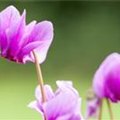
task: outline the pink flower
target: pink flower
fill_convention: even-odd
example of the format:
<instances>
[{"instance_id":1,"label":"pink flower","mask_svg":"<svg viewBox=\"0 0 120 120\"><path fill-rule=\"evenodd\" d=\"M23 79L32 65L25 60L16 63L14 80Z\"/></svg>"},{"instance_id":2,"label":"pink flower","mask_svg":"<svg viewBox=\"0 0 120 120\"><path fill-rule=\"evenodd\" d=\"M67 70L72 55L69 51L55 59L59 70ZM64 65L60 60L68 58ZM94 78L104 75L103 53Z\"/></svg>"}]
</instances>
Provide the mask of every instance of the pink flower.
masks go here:
<instances>
[{"instance_id":1,"label":"pink flower","mask_svg":"<svg viewBox=\"0 0 120 120\"><path fill-rule=\"evenodd\" d=\"M87 94L87 103L86 116L86 120L87 120L91 117L96 118L98 118L98 110L100 106L100 98L98 98L98 96L94 93L93 89L89 89L88 93Z\"/></svg>"},{"instance_id":2,"label":"pink flower","mask_svg":"<svg viewBox=\"0 0 120 120\"><path fill-rule=\"evenodd\" d=\"M54 93L53 91L49 85L45 85L45 89L47 101L43 103L42 102L41 93L40 95L40 90L39 86L37 87L35 92L35 96L37 100L30 103L29 106L30 108L34 109L40 113L41 114L46 116L47 118L47 120L83 120L80 109L81 105L81 98L79 98L79 95L77 91L72 87L72 83L70 82L61 81L57 81L57 84L58 88Z\"/></svg>"},{"instance_id":3,"label":"pink flower","mask_svg":"<svg viewBox=\"0 0 120 120\"><path fill-rule=\"evenodd\" d=\"M120 101L120 54L116 53L113 53L107 57L100 66L94 76L93 83L94 90L97 95L102 99L105 98L109 99L114 102L116 102Z\"/></svg>"},{"instance_id":4,"label":"pink flower","mask_svg":"<svg viewBox=\"0 0 120 120\"><path fill-rule=\"evenodd\" d=\"M41 63L45 60L47 52L52 41L53 37L53 28L52 23L48 21L44 21L36 24L36 21L32 21L30 24L26 25L26 20L25 22L26 17L26 13L25 9L23 13L21 16L18 10L13 6L10 6L1 12L0 13L0 40L1 56L8 59L9 60L14 61L20 63L26 63L26 61L30 61L34 62L33 54L32 51L34 50L36 53L39 59L39 63Z\"/></svg>"}]
</instances>

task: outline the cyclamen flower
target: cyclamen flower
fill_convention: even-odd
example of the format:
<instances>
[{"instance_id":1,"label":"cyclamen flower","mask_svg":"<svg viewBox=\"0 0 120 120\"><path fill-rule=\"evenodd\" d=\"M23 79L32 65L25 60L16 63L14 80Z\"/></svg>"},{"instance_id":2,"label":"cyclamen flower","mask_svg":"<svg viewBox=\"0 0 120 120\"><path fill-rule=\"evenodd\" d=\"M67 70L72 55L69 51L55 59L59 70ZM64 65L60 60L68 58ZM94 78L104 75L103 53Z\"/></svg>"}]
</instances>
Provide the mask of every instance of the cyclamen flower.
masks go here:
<instances>
[{"instance_id":1,"label":"cyclamen flower","mask_svg":"<svg viewBox=\"0 0 120 120\"><path fill-rule=\"evenodd\" d=\"M87 104L86 115L86 120L87 120L91 117L96 118L98 118L98 111L100 104L100 98L94 93L93 89L89 89L88 93L87 94L87 102L86 100Z\"/></svg>"},{"instance_id":2,"label":"cyclamen flower","mask_svg":"<svg viewBox=\"0 0 120 120\"><path fill-rule=\"evenodd\" d=\"M87 102L87 118L97 116L98 118L98 110L102 102L102 99L106 98L107 100L108 105L110 104L109 101L110 99L112 102L116 102L120 101L120 54L116 53L113 53L111 54L105 59L96 72L93 79L93 88L96 95L96 98L92 100ZM113 117L111 113L110 114L112 120L112 116ZM109 112L110 110L111 112L110 108L111 109L109 105ZM91 108L92 105L93 111Z\"/></svg>"},{"instance_id":3,"label":"cyclamen flower","mask_svg":"<svg viewBox=\"0 0 120 120\"><path fill-rule=\"evenodd\" d=\"M52 23L48 21L44 21L36 24L36 21L32 21L30 24L26 25L26 13L25 9L23 13L21 16L18 10L13 6L10 6L1 12L0 13L0 40L1 56L8 59L9 60L14 61L20 63L26 63L26 61L30 61L34 62L34 59L32 51L34 50L38 57L39 61L39 63L41 63L45 60L47 53L48 50L53 38L53 28Z\"/></svg>"},{"instance_id":4,"label":"cyclamen flower","mask_svg":"<svg viewBox=\"0 0 120 120\"><path fill-rule=\"evenodd\" d=\"M47 101L43 103L42 101L41 94L39 86L36 88L35 92L35 96L37 100L30 103L29 106L30 108L34 109L44 116L44 114L47 118L47 120L83 120L80 109L81 105L81 98L79 96L78 92L73 88L72 83L73 82L57 81L56 83L58 88L54 93L53 91L49 85L45 85L44 88L45 88L46 96Z\"/></svg>"},{"instance_id":5,"label":"cyclamen flower","mask_svg":"<svg viewBox=\"0 0 120 120\"><path fill-rule=\"evenodd\" d=\"M111 100L112 102L116 102L120 101L120 54L116 53L112 53L112 54L108 56L100 66L99 68L95 74L93 81L93 87L95 92L100 99L106 98Z\"/></svg>"}]
</instances>

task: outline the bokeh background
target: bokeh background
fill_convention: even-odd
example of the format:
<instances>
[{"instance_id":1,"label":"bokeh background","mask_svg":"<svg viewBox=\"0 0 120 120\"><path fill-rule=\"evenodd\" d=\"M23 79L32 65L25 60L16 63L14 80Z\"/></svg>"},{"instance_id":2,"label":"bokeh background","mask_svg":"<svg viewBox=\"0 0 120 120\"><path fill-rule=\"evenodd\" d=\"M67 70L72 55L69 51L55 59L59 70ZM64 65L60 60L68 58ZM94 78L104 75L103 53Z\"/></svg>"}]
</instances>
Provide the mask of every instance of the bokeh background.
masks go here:
<instances>
[{"instance_id":1,"label":"bokeh background","mask_svg":"<svg viewBox=\"0 0 120 120\"><path fill-rule=\"evenodd\" d=\"M23 9L27 9L27 23L33 20L41 21L44 20L49 20L53 22L54 26L54 40L49 51L46 61L41 65L44 79L45 83L50 84L55 90L56 86L56 80L72 80L75 88L79 91L80 95L83 99L82 106L82 112L85 116L86 104L86 94L87 90L92 84L92 80L94 73L100 64L106 56L113 52L120 52L120 2L85 2L79 1L73 2L55 1L51 2L43 1L22 1L24 2L0 1L0 11L10 5L16 6L22 14ZM27 107L30 102L35 99L34 94L34 90L38 83L37 80L36 71L35 67L33 63L29 63L25 65L19 64L5 60L4 58L0 58L0 120L42 120L41 115ZM120 105L112 104L112 108L114 113L115 120L120 120ZM103 120L109 120L109 117L106 105L106 102L104 102L104 107Z\"/></svg>"}]
</instances>

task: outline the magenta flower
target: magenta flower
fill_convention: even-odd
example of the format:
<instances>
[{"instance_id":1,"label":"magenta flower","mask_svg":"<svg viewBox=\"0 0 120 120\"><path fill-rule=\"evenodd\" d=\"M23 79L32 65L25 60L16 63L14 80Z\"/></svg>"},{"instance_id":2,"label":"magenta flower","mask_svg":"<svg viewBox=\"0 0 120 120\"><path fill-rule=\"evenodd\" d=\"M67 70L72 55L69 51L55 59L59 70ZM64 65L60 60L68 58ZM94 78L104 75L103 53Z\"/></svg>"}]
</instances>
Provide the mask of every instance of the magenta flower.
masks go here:
<instances>
[{"instance_id":1,"label":"magenta flower","mask_svg":"<svg viewBox=\"0 0 120 120\"><path fill-rule=\"evenodd\" d=\"M91 117L96 118L98 118L98 114L99 116L98 111L100 104L100 98L98 98L98 96L94 93L93 89L90 89L87 94L87 102L86 100L87 104L86 115L86 120L87 120Z\"/></svg>"},{"instance_id":2,"label":"magenta flower","mask_svg":"<svg viewBox=\"0 0 120 120\"><path fill-rule=\"evenodd\" d=\"M44 116L44 114L47 118L47 120L83 120L80 109L81 105L81 98L79 98L79 95L77 91L72 87L72 83L70 82L61 81L57 81L57 83L58 89L54 93L53 91L49 85L45 85L45 89L47 101L43 103L42 102L41 94L39 86L37 87L35 92L35 96L37 100L30 103L29 106L30 108L34 109Z\"/></svg>"},{"instance_id":3,"label":"magenta flower","mask_svg":"<svg viewBox=\"0 0 120 120\"><path fill-rule=\"evenodd\" d=\"M95 93L102 99L102 98L106 98L109 99L114 102L118 102L120 99L120 54L116 53L112 53L114 54L109 55L100 66L99 68L95 74L93 82L93 85Z\"/></svg>"},{"instance_id":4,"label":"magenta flower","mask_svg":"<svg viewBox=\"0 0 120 120\"><path fill-rule=\"evenodd\" d=\"M34 50L37 55L39 59L39 63L41 63L45 60L47 52L52 41L53 37L53 28L52 23L48 21L44 21L36 24L36 21L32 21L30 24L26 25L26 20L25 22L26 17L26 13L25 9L23 13L21 16L18 10L13 6L10 6L1 12L0 13L0 40L1 56L8 59L9 60L14 61L20 63L26 63L26 61L30 61L34 62L34 59L32 51Z\"/></svg>"}]
</instances>

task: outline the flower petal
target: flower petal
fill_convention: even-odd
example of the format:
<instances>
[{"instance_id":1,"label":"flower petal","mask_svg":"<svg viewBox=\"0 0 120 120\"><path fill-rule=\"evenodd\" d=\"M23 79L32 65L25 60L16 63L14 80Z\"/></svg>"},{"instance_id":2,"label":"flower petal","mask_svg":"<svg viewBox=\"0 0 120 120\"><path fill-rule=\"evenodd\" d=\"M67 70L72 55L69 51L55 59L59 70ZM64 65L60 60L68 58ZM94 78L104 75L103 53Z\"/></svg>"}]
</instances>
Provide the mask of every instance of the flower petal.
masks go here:
<instances>
[{"instance_id":1,"label":"flower petal","mask_svg":"<svg viewBox=\"0 0 120 120\"><path fill-rule=\"evenodd\" d=\"M60 91L65 91L69 89L73 92L78 96L79 96L79 93L77 92L78 91L73 88L73 83L70 81L59 80L56 82L58 89L56 92L57 93Z\"/></svg>"},{"instance_id":2,"label":"flower petal","mask_svg":"<svg viewBox=\"0 0 120 120\"><path fill-rule=\"evenodd\" d=\"M65 81L58 81L58 84L63 87L60 88L64 88L59 91L59 93L55 94L53 92L50 86L49 85L45 85L45 89L47 101L43 102L42 103L40 90L39 86L36 88L35 95L37 99L39 106L41 107L44 114L47 118L49 120L83 120L83 119L80 112L81 102L81 98L80 100L79 95L75 94L77 93L73 91L70 87L72 87L72 82L66 81L66 84ZM66 90L65 88L66 85ZM34 108L34 103L33 106ZM68 103L69 101L69 105Z\"/></svg>"},{"instance_id":3,"label":"flower petal","mask_svg":"<svg viewBox=\"0 0 120 120\"><path fill-rule=\"evenodd\" d=\"M15 25L11 25L9 29L7 31L7 37L8 41L10 41L9 47L7 52L8 52L10 56L14 56L15 57L19 51L21 47L20 44L21 39L24 34L25 30L25 27L26 23L25 22L26 12L25 9L22 15L19 20L15 23L13 24Z\"/></svg>"},{"instance_id":4,"label":"flower petal","mask_svg":"<svg viewBox=\"0 0 120 120\"><path fill-rule=\"evenodd\" d=\"M28 106L30 108L35 110L41 114L42 116L43 114L43 112L41 107L40 107L38 102L36 101L31 102Z\"/></svg>"},{"instance_id":5,"label":"flower petal","mask_svg":"<svg viewBox=\"0 0 120 120\"><path fill-rule=\"evenodd\" d=\"M51 22L45 21L43 22L41 22L36 25L28 40L28 41L25 47L25 49L27 45L28 47L30 43L31 44L35 42L38 42L38 40L41 44L38 46L34 48L35 53L37 54L39 63L42 63L45 59L49 48L53 38L53 27ZM23 49L25 50L24 47ZM32 48L31 51L33 50ZM34 59L33 57L32 59Z\"/></svg>"},{"instance_id":6,"label":"flower petal","mask_svg":"<svg viewBox=\"0 0 120 120\"><path fill-rule=\"evenodd\" d=\"M51 22L47 21L42 21L44 22L41 22L35 25L35 27L33 31L30 36L28 43L30 43L34 41L42 41L46 42L50 44L52 42L53 36L53 26Z\"/></svg>"},{"instance_id":7,"label":"flower petal","mask_svg":"<svg viewBox=\"0 0 120 120\"><path fill-rule=\"evenodd\" d=\"M32 51L36 48L38 47L42 47L42 42L38 41L36 41L31 43L30 43L24 47L21 51L18 56L19 60L21 60L23 63L23 60L25 64L26 62L27 61L33 61L34 63L34 59Z\"/></svg>"},{"instance_id":8,"label":"flower petal","mask_svg":"<svg viewBox=\"0 0 120 120\"><path fill-rule=\"evenodd\" d=\"M106 97L106 96L105 90L106 92L105 88L106 89L105 85L106 79L106 77L109 73L112 68L116 63L116 61L120 61L120 55L117 53L113 53L106 58L98 69L94 76L93 81L93 86L94 90L99 97L101 98Z\"/></svg>"},{"instance_id":9,"label":"flower petal","mask_svg":"<svg viewBox=\"0 0 120 120\"><path fill-rule=\"evenodd\" d=\"M106 77L105 87L106 85L105 89L105 93L106 97L108 97L110 99L114 102L118 102L120 99L120 89L119 91L120 87L120 74L119 76L120 72L120 59L116 59L115 61L116 61L109 71L109 72Z\"/></svg>"},{"instance_id":10,"label":"flower petal","mask_svg":"<svg viewBox=\"0 0 120 120\"><path fill-rule=\"evenodd\" d=\"M79 98L76 105L75 113L73 114L73 118L70 120L83 120L83 119L82 115L80 111L81 111L81 106L82 100L83 99Z\"/></svg>"},{"instance_id":11,"label":"flower petal","mask_svg":"<svg viewBox=\"0 0 120 120\"><path fill-rule=\"evenodd\" d=\"M44 86L44 87L47 100L48 101L54 97L54 94L52 89L51 86L47 85ZM41 94L40 87L38 86L35 91L35 96L37 100L41 103L42 103L42 98Z\"/></svg>"},{"instance_id":12,"label":"flower petal","mask_svg":"<svg viewBox=\"0 0 120 120\"><path fill-rule=\"evenodd\" d=\"M55 96L57 97L55 97L51 100L43 104L43 109L45 113L48 117L48 119L52 119L50 118L56 119L57 117L67 115L69 112L70 117L75 109L76 102L78 98L77 95L75 99L75 96L71 90L67 90L66 92L64 91L65 92L60 92L60 93ZM69 102L71 104L68 104L68 100Z\"/></svg>"},{"instance_id":13,"label":"flower petal","mask_svg":"<svg viewBox=\"0 0 120 120\"><path fill-rule=\"evenodd\" d=\"M20 15L18 10L13 6L10 6L8 7L0 13L0 43L1 51L4 52L7 48L9 43L8 39L7 41L6 31L10 26L15 24L16 22L16 20L17 22L19 18L20 20Z\"/></svg>"},{"instance_id":14,"label":"flower petal","mask_svg":"<svg viewBox=\"0 0 120 120\"><path fill-rule=\"evenodd\" d=\"M0 13L0 32L5 30L15 23L20 17L20 14L18 10L13 6L10 6L8 7L1 12Z\"/></svg>"},{"instance_id":15,"label":"flower petal","mask_svg":"<svg viewBox=\"0 0 120 120\"><path fill-rule=\"evenodd\" d=\"M21 38L21 41L19 43L21 47L24 47L28 41L29 38L31 34L34 29L36 22L37 21L32 21L32 22L28 24L25 28L24 35L23 33L23 38Z\"/></svg>"},{"instance_id":16,"label":"flower petal","mask_svg":"<svg viewBox=\"0 0 120 120\"><path fill-rule=\"evenodd\" d=\"M58 117L56 120L72 120L74 119L70 119L71 115L72 114L65 114L67 115L59 116ZM77 119L76 118L76 120L77 120ZM79 120L80 120L80 119L79 118Z\"/></svg>"},{"instance_id":17,"label":"flower petal","mask_svg":"<svg viewBox=\"0 0 120 120\"><path fill-rule=\"evenodd\" d=\"M87 101L87 106L86 115L86 119L90 118L91 117L98 118L98 111L100 104L100 99L98 98L97 98Z\"/></svg>"}]
</instances>

